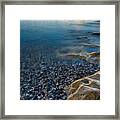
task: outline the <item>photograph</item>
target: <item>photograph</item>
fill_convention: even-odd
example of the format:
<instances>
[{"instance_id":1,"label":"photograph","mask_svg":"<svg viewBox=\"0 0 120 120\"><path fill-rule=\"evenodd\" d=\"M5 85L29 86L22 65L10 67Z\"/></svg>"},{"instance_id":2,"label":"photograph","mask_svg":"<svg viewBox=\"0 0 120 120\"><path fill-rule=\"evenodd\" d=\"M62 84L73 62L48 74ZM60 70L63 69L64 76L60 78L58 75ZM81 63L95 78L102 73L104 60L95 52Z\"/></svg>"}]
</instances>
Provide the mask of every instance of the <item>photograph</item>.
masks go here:
<instances>
[{"instance_id":1,"label":"photograph","mask_svg":"<svg viewBox=\"0 0 120 120\"><path fill-rule=\"evenodd\" d=\"M20 100L100 100L100 20L20 20Z\"/></svg>"},{"instance_id":2,"label":"photograph","mask_svg":"<svg viewBox=\"0 0 120 120\"><path fill-rule=\"evenodd\" d=\"M120 6L119 2L115 0L95 1L80 0L76 1L69 0L65 1L56 1L58 0L50 1L49 0L43 1L13 1L3 1L1 7L2 11L0 11L1 15L1 57L1 93L0 98L1 114L0 118L5 119L47 119L45 120L54 119L106 119L119 119L119 71L119 18Z\"/></svg>"}]
</instances>

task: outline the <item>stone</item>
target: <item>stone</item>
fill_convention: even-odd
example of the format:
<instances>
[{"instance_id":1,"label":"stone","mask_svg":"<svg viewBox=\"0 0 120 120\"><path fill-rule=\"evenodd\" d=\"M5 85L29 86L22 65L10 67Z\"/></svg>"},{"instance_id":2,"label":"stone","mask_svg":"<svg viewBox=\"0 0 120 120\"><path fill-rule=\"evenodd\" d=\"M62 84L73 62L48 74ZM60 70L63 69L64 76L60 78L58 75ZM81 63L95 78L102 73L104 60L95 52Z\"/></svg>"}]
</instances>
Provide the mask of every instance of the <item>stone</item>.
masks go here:
<instances>
[{"instance_id":1,"label":"stone","mask_svg":"<svg viewBox=\"0 0 120 120\"><path fill-rule=\"evenodd\" d=\"M86 77L85 77L81 79L76 80L67 87L68 97L67 99L70 100L99 100L100 98L100 84L99 77L95 77L98 79L94 79L90 77L98 76L98 73L100 76L100 72L99 71L94 74Z\"/></svg>"}]
</instances>

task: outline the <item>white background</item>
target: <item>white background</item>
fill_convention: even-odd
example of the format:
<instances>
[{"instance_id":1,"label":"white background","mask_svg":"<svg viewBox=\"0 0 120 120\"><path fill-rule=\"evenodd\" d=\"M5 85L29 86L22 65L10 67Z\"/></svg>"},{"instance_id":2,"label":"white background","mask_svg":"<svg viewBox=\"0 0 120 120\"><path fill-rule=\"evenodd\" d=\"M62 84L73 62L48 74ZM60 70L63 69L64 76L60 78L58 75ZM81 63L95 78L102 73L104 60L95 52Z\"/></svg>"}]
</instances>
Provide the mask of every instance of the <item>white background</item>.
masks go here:
<instances>
[{"instance_id":1,"label":"white background","mask_svg":"<svg viewBox=\"0 0 120 120\"><path fill-rule=\"evenodd\" d=\"M113 5L68 5L70 6L62 5L7 5L5 7L5 114L8 115L114 115L115 113L115 6ZM101 56L100 61L100 90L101 94L100 96L101 100L75 100L71 101L57 100L52 101L48 100L44 101L45 100L28 100L24 101L24 100L20 101L20 20L100 20L100 52Z\"/></svg>"}]
</instances>

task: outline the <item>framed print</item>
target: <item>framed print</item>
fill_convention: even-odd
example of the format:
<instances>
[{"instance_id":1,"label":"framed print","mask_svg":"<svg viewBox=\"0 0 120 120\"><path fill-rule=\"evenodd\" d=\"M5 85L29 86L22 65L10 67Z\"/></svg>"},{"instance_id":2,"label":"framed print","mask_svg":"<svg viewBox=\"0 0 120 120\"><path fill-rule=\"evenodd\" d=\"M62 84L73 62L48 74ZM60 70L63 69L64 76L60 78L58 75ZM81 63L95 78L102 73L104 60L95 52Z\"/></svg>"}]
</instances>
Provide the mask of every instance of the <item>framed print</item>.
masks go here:
<instances>
[{"instance_id":1,"label":"framed print","mask_svg":"<svg viewBox=\"0 0 120 120\"><path fill-rule=\"evenodd\" d=\"M78 1L8 1L4 1L0 4L2 9L1 16L1 88L1 118L6 119L89 119L119 119L119 59L119 2L115 0L107 1L83 1Z\"/></svg>"}]
</instances>

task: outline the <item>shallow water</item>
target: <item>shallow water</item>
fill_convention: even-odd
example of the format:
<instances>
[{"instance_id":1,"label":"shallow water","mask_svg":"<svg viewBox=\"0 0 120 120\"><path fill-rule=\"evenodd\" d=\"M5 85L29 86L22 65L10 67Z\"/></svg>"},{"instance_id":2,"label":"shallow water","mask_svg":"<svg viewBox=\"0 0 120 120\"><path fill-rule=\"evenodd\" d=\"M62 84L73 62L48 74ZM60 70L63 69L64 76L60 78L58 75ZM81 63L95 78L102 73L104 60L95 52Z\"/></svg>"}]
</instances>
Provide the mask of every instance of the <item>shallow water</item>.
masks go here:
<instances>
[{"instance_id":1,"label":"shallow water","mask_svg":"<svg viewBox=\"0 0 120 120\"><path fill-rule=\"evenodd\" d=\"M75 57L69 58L65 56L66 57L61 57L61 55L68 53L83 53L100 52L100 35L98 34L92 34L95 33L99 33L100 31L100 22L98 21L62 21L21 21L20 24L20 73L21 71L20 78L20 95L21 95L20 99L27 100L58 100L62 99L63 100L67 99L67 94L65 90L63 89L75 80L94 73L100 69L99 66L100 66L99 61L96 65L96 63L91 63L85 59L85 60Z\"/></svg>"}]
</instances>

